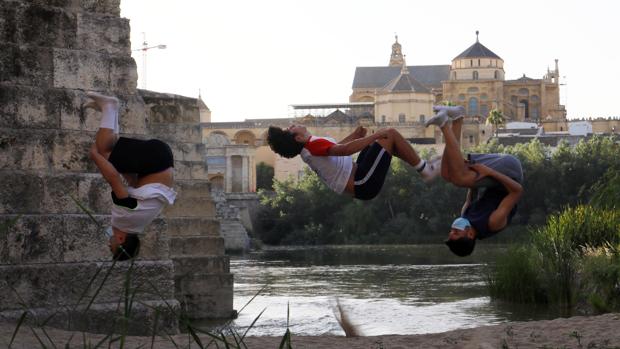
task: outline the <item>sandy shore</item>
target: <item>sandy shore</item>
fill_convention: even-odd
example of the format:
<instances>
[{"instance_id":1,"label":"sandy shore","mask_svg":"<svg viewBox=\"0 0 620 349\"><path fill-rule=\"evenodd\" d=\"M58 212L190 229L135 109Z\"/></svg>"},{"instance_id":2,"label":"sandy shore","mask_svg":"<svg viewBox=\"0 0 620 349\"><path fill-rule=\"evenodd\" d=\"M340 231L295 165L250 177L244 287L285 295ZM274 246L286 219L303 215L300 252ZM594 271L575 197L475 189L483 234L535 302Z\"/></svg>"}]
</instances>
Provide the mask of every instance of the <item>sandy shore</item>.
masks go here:
<instances>
[{"instance_id":1,"label":"sandy shore","mask_svg":"<svg viewBox=\"0 0 620 349\"><path fill-rule=\"evenodd\" d=\"M292 340L293 348L346 348L357 349L438 348L478 348L482 349L501 348L620 348L620 314L615 313L597 316L565 318L545 321L519 322L432 334L420 335L393 335L351 338L330 336L322 336L310 337L293 335ZM19 331L12 348L41 348L42 346L28 327L23 327ZM249 337L244 341L249 348L278 348L281 337ZM51 328L46 328L47 333L58 348L63 348L73 333ZM16 325L8 323L0 323L0 348L7 348ZM144 347L151 348L151 337L127 337L126 348ZM156 337L153 348L177 348L169 339ZM84 339L82 333L74 333L70 348L82 348ZM188 348L189 339L187 335L172 336L179 348ZM105 336L86 333L86 340L94 344ZM52 347L40 329L34 329L48 347ZM211 340L206 336L202 336L203 345ZM199 348L195 343L190 348ZM119 347L117 343L111 347Z\"/></svg>"}]
</instances>

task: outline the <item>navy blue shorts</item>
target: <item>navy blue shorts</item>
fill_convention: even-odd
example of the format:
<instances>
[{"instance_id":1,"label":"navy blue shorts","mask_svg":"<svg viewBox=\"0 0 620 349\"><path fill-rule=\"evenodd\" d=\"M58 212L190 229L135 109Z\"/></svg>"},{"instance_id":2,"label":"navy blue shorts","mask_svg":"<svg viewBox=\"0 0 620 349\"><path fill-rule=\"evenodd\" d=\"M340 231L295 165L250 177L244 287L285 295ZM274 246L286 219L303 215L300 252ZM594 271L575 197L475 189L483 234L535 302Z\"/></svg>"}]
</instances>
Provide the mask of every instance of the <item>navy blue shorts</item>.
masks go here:
<instances>
[{"instance_id":1,"label":"navy blue shorts","mask_svg":"<svg viewBox=\"0 0 620 349\"><path fill-rule=\"evenodd\" d=\"M370 200L377 196L381 189L390 166L392 157L379 143L375 142L368 146L361 151L357 159L357 169L355 175L354 197L361 200Z\"/></svg>"},{"instance_id":2,"label":"navy blue shorts","mask_svg":"<svg viewBox=\"0 0 620 349\"><path fill-rule=\"evenodd\" d=\"M110 155L108 160L116 169L120 173L135 173L140 177L151 174L160 172L174 166L174 161L172 152L168 144L156 139L144 140L120 137L114 147Z\"/></svg>"}]
</instances>

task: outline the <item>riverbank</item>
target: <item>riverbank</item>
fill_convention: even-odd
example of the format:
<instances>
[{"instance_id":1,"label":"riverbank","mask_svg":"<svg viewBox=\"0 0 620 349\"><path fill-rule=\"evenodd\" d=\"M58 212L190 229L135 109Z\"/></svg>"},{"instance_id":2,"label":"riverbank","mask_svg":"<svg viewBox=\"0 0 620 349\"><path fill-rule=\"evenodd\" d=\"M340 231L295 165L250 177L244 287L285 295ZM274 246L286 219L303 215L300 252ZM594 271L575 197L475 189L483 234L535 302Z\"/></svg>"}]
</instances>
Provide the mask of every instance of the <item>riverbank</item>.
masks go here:
<instances>
[{"instance_id":1,"label":"riverbank","mask_svg":"<svg viewBox=\"0 0 620 349\"><path fill-rule=\"evenodd\" d=\"M335 348L365 349L428 348L456 349L469 348L483 349L504 348L620 348L620 312L598 316L563 318L552 320L521 322L509 322L504 324L432 334L416 335L389 335L351 338L331 336L292 336L293 348L324 348L328 349ZM23 326L18 333L12 347L28 349L42 347L29 328ZM278 348L282 337L249 337L244 341L248 347L257 349ZM46 327L47 333L57 347L63 347L72 336L71 332ZM16 324L0 323L0 347L7 347ZM151 348L151 337L128 337L125 344L128 349L141 346ZM177 347L168 338L155 337L153 348L165 349ZM82 348L84 341L83 333L74 333L70 348ZM187 346L189 339L187 335L171 336L180 348ZM86 342L96 343L105 336L95 334L85 334ZM41 330L35 330L47 346L51 346ZM204 345L210 341L209 337L201 336ZM192 348L199 346L193 344Z\"/></svg>"}]
</instances>

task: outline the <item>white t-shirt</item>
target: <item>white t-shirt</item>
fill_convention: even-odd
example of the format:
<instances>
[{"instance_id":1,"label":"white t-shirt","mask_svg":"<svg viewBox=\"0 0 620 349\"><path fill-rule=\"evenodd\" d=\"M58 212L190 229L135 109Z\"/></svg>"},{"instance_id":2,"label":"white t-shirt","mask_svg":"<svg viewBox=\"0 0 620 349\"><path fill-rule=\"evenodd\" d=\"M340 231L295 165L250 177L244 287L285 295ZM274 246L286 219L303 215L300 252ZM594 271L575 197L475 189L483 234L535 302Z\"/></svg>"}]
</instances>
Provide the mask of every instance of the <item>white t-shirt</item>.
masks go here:
<instances>
[{"instance_id":1,"label":"white t-shirt","mask_svg":"<svg viewBox=\"0 0 620 349\"><path fill-rule=\"evenodd\" d=\"M304 146L300 154L302 159L319 177L327 186L335 192L341 194L345 189L353 168L353 161L351 156L332 156L326 155L329 149L337 143L333 138L311 136L309 140Z\"/></svg>"},{"instance_id":2,"label":"white t-shirt","mask_svg":"<svg viewBox=\"0 0 620 349\"><path fill-rule=\"evenodd\" d=\"M172 189L165 185L160 183L150 183L142 186L138 188L128 187L129 197L137 199L137 205L134 209L114 204L112 205L112 217L111 222L112 226L127 233L139 234L144 232L145 227L162 211L166 204L173 204L176 197L176 192Z\"/></svg>"}]
</instances>

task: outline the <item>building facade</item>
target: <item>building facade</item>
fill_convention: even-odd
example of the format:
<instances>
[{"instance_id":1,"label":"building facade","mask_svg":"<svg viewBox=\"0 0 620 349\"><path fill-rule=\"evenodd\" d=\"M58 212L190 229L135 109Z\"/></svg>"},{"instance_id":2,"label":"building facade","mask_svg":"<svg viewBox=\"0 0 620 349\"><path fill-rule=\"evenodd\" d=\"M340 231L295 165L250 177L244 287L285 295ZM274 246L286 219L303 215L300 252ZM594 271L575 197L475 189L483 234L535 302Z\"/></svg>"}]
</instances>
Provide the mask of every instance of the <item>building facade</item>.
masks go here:
<instances>
[{"instance_id":1,"label":"building facade","mask_svg":"<svg viewBox=\"0 0 620 349\"><path fill-rule=\"evenodd\" d=\"M230 144L254 149L254 161L247 162L252 166L261 162L274 167L276 179L297 178L302 172L303 162L298 159L283 159L272 152L266 144L266 132L270 125L286 127L292 123L304 124L313 134L341 139L347 136L359 125L364 125L371 132L384 127L395 127L418 149L431 146L439 150L443 147L442 135L436 127L425 128L424 123L432 114L432 105L443 103L463 106L467 114L462 131L462 147L473 146L486 141L492 136L492 128L484 122L492 109L501 110L507 122L532 122L540 125L545 132L568 132L569 128L565 107L560 104L560 80L558 59L554 68L540 78L522 77L512 80L505 80L504 59L480 43L477 31L475 42L445 65L408 66L397 36L392 46L388 66L356 67L349 103L337 105L307 105L293 106L308 111L301 117L282 119L252 119L239 122L203 123L203 139L206 143L211 135L217 134L227 140ZM591 119L593 133L615 133L618 128L618 119ZM230 177L235 175L226 171L214 175L214 179L227 183L233 181ZM246 172L253 177L247 180L249 190L255 187L255 170ZM326 116L316 116L321 109L334 111ZM361 105L364 112L358 112Z\"/></svg>"}]
</instances>

